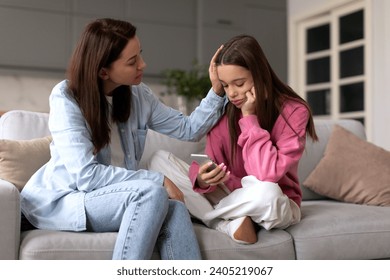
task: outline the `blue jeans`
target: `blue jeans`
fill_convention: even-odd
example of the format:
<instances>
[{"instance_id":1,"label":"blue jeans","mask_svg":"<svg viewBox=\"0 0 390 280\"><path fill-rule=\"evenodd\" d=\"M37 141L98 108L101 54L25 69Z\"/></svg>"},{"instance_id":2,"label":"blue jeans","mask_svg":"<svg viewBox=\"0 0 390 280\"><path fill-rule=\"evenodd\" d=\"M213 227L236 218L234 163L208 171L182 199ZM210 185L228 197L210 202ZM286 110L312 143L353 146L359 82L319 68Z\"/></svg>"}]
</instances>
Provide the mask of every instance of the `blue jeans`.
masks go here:
<instances>
[{"instance_id":1,"label":"blue jeans","mask_svg":"<svg viewBox=\"0 0 390 280\"><path fill-rule=\"evenodd\" d=\"M199 247L193 228L188 211L182 202L169 199L165 188L149 180L134 180L120 183L101 188L86 194L85 203L88 230L96 232L118 232L113 254L113 259L138 259L143 260L151 258L154 248L158 249L162 259L201 259Z\"/></svg>"}]
</instances>

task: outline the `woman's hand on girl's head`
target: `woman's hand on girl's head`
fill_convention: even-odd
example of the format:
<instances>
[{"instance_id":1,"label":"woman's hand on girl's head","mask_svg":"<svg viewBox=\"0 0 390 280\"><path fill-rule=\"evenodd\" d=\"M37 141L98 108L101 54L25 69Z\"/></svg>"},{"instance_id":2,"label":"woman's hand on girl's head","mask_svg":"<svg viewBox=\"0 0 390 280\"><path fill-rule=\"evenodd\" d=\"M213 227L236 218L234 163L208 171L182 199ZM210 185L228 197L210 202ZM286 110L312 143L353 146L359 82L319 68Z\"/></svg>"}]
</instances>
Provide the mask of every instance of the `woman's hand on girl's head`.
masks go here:
<instances>
[{"instance_id":1,"label":"woman's hand on girl's head","mask_svg":"<svg viewBox=\"0 0 390 280\"><path fill-rule=\"evenodd\" d=\"M256 113L255 105L256 97L255 90L253 86L251 89L246 92L246 100L244 104L242 105L241 110L241 111L244 117L245 116L252 115Z\"/></svg>"},{"instance_id":2,"label":"woman's hand on girl's head","mask_svg":"<svg viewBox=\"0 0 390 280\"><path fill-rule=\"evenodd\" d=\"M184 195L182 191L167 177L164 177L164 186L168 194L168 196L171 200L172 199L180 201L184 203Z\"/></svg>"},{"instance_id":3,"label":"woman's hand on girl's head","mask_svg":"<svg viewBox=\"0 0 390 280\"><path fill-rule=\"evenodd\" d=\"M213 56L210 62L209 69L209 76L214 92L221 96L225 95L224 94L224 90L222 85L220 81L218 76L216 63L215 61L218 54L221 50L223 48L223 44L222 46L220 46Z\"/></svg>"},{"instance_id":4,"label":"woman's hand on girl's head","mask_svg":"<svg viewBox=\"0 0 390 280\"><path fill-rule=\"evenodd\" d=\"M210 167L215 163L209 162L207 163L206 163L200 167L198 172L197 179L198 186L201 188L207 188L211 185L219 185L217 184L223 183L229 178L230 172L231 171L227 171L227 166L223 163L216 165L215 169L210 170Z\"/></svg>"}]
</instances>

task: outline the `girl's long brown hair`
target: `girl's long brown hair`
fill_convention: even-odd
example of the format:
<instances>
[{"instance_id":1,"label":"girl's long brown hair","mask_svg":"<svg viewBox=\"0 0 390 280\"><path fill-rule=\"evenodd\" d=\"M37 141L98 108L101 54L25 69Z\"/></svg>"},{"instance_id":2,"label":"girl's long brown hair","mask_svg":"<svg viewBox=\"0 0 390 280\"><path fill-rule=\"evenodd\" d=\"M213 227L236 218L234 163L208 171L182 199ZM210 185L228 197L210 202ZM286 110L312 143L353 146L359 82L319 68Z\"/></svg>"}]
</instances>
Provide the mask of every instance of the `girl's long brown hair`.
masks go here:
<instances>
[{"instance_id":1,"label":"girl's long brown hair","mask_svg":"<svg viewBox=\"0 0 390 280\"><path fill-rule=\"evenodd\" d=\"M95 154L110 142L110 120L108 103L105 95L103 91L103 83L99 76L99 71L104 67L108 68L114 61L118 59L122 51L130 39L136 35L136 27L127 22L113 19L98 19L87 25L75 49L71 58L67 73L71 94L78 104L89 127L91 132L91 137L95 150ZM113 91L113 108L112 119L116 122L124 122L129 118L131 105L131 88L128 86L120 86Z\"/></svg>"},{"instance_id":2,"label":"girl's long brown hair","mask_svg":"<svg viewBox=\"0 0 390 280\"><path fill-rule=\"evenodd\" d=\"M288 86L279 79L271 67L260 45L254 37L247 35L241 35L231 38L219 53L216 59L217 65L225 64L226 65L237 65L248 69L251 73L253 78L256 95L255 105L257 118L262 128L271 133L271 131L278 117L281 113L283 104L287 99L294 100L304 105L310 114L306 129L308 134L314 141L318 140L315 130L312 114L310 108L304 99L303 99ZM240 113L240 109L236 108L233 104L228 103L226 111L228 118L228 122L230 138L231 152L230 158L234 161L239 133L238 120Z\"/></svg>"}]
</instances>

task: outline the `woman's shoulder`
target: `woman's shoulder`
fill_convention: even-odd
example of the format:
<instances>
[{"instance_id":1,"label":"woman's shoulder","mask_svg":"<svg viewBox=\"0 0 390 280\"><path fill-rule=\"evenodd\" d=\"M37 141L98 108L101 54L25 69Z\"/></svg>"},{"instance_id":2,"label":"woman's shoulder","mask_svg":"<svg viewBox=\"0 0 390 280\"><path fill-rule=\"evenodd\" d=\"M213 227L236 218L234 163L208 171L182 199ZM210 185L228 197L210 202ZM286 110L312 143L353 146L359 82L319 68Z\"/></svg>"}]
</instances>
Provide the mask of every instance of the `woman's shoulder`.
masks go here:
<instances>
[{"instance_id":1,"label":"woman's shoulder","mask_svg":"<svg viewBox=\"0 0 390 280\"><path fill-rule=\"evenodd\" d=\"M69 82L66 78L65 80L63 80L59 82L53 87L53 91L68 91L69 89Z\"/></svg>"},{"instance_id":2,"label":"woman's shoulder","mask_svg":"<svg viewBox=\"0 0 390 280\"><path fill-rule=\"evenodd\" d=\"M140 85L133 85L131 88L132 93L133 97L133 100L138 100L141 102L150 102L153 100L159 99L157 97L151 88L147 85L143 83L138 84Z\"/></svg>"},{"instance_id":3,"label":"woman's shoulder","mask_svg":"<svg viewBox=\"0 0 390 280\"><path fill-rule=\"evenodd\" d=\"M140 84L131 86L132 93L138 95L136 94L149 95L153 95L153 92L149 86L144 83L141 82Z\"/></svg>"},{"instance_id":4,"label":"woman's shoulder","mask_svg":"<svg viewBox=\"0 0 390 280\"><path fill-rule=\"evenodd\" d=\"M51 94L51 96L65 96L70 97L69 81L67 80L63 80L59 82L53 87Z\"/></svg>"},{"instance_id":5,"label":"woman's shoulder","mask_svg":"<svg viewBox=\"0 0 390 280\"><path fill-rule=\"evenodd\" d=\"M73 108L78 108L78 104L77 103L73 97L69 88L69 84L68 80L63 80L55 85L52 90L49 100L51 110L57 110L61 108L66 109Z\"/></svg>"}]
</instances>

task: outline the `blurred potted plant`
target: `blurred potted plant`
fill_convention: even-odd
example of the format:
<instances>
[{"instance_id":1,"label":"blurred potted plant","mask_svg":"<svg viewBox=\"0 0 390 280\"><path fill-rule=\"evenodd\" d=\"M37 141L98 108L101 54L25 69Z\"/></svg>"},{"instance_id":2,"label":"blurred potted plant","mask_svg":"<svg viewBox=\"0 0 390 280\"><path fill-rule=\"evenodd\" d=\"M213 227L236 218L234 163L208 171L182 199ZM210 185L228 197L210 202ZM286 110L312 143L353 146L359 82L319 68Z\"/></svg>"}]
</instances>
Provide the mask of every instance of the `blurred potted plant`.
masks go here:
<instances>
[{"instance_id":1,"label":"blurred potted plant","mask_svg":"<svg viewBox=\"0 0 390 280\"><path fill-rule=\"evenodd\" d=\"M181 69L167 69L162 72L163 78L162 82L167 88L167 94L176 94L179 98L183 98L186 106L187 112L191 112L194 107L198 105L201 99L206 96L211 87L211 83L209 79L208 67L204 65L200 65L197 61L194 61L191 69L186 71Z\"/></svg>"}]
</instances>

